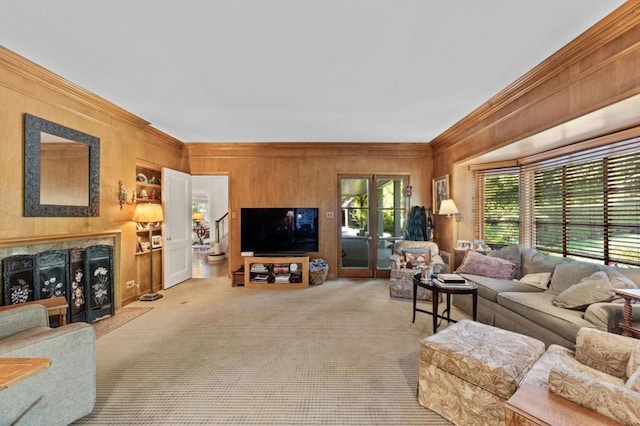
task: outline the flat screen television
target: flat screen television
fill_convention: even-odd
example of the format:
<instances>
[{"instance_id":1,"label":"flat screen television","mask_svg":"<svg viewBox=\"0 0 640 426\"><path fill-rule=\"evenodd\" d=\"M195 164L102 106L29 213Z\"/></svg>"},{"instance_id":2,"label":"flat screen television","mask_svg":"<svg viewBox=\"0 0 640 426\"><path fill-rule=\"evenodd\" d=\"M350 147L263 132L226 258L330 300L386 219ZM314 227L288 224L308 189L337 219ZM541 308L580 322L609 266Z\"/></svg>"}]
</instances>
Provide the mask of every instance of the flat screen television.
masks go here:
<instances>
[{"instance_id":1,"label":"flat screen television","mask_svg":"<svg viewBox=\"0 0 640 426\"><path fill-rule=\"evenodd\" d=\"M252 252L256 255L274 255L301 254L318 251L318 208L241 208L241 252Z\"/></svg>"}]
</instances>

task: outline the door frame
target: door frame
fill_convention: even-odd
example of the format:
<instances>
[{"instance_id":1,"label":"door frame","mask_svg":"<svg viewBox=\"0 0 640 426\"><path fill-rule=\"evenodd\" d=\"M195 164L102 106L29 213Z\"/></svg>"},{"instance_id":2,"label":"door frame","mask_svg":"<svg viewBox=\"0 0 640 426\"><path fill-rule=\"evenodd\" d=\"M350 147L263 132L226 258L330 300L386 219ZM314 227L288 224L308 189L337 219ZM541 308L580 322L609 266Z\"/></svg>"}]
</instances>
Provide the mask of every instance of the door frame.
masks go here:
<instances>
[{"instance_id":1,"label":"door frame","mask_svg":"<svg viewBox=\"0 0 640 426\"><path fill-rule=\"evenodd\" d=\"M379 174L361 173L346 173L337 175L337 206L336 210L340 216L336 222L337 248L337 277L364 278L390 278L390 269L385 268L381 269L378 263L377 249L379 241L378 222L378 196L376 183L382 179L404 179L404 185L410 185L410 174L404 173L383 173ZM369 184L368 192L368 234L366 237L369 243L369 261L367 267L342 267L342 260L343 247L342 242L342 179L367 179ZM405 201L404 210L405 222L408 214L408 205Z\"/></svg>"}]
</instances>

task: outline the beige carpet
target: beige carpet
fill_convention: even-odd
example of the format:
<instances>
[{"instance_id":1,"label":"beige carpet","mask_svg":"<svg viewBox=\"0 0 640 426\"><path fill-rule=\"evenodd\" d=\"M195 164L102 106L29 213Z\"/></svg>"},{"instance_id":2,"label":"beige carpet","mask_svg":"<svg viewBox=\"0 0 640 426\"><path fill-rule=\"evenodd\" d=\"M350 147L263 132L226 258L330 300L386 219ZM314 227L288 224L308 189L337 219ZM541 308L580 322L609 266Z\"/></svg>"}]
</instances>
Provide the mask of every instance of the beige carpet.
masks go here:
<instances>
[{"instance_id":1,"label":"beige carpet","mask_svg":"<svg viewBox=\"0 0 640 426\"><path fill-rule=\"evenodd\" d=\"M231 286L229 279L193 279L164 292L165 297L155 302L137 302L131 307L154 307L150 311L106 334L97 341L97 399L94 412L77 423L111 425L180 425L193 424L218 425L444 425L449 423L417 403L415 398L419 339L431 333L431 316L419 313L415 324L411 323L411 301L391 299L388 294L388 280L330 280L319 286L301 290L258 290Z\"/></svg>"}]
</instances>

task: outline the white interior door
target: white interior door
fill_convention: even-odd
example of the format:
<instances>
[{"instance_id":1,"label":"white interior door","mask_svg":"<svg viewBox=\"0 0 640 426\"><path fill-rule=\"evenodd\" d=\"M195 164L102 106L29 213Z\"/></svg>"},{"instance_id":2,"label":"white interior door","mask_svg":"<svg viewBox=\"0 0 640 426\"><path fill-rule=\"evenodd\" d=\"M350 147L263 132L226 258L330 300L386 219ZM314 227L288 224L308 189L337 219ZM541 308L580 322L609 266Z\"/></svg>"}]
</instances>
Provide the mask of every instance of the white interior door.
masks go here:
<instances>
[{"instance_id":1,"label":"white interior door","mask_svg":"<svg viewBox=\"0 0 640 426\"><path fill-rule=\"evenodd\" d=\"M192 197L191 178L189 174L166 168L163 168L162 174L163 178L163 200L165 209L164 234L165 238L164 247L164 286L165 290L192 277L192 248L191 201Z\"/></svg>"}]
</instances>

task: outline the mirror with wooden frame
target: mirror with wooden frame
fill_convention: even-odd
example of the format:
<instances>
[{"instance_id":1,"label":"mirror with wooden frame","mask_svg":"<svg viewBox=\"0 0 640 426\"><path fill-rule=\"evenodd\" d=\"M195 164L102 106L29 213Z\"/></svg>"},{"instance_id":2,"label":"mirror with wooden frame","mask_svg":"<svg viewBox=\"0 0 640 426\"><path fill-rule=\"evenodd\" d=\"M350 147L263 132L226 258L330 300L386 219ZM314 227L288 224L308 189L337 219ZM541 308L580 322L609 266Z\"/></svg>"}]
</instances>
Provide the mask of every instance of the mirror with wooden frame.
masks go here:
<instances>
[{"instance_id":1,"label":"mirror with wooden frame","mask_svg":"<svg viewBox=\"0 0 640 426\"><path fill-rule=\"evenodd\" d=\"M99 216L100 144L100 139L96 137L29 114L25 114L25 123L24 214L28 217L74 217Z\"/></svg>"}]
</instances>

